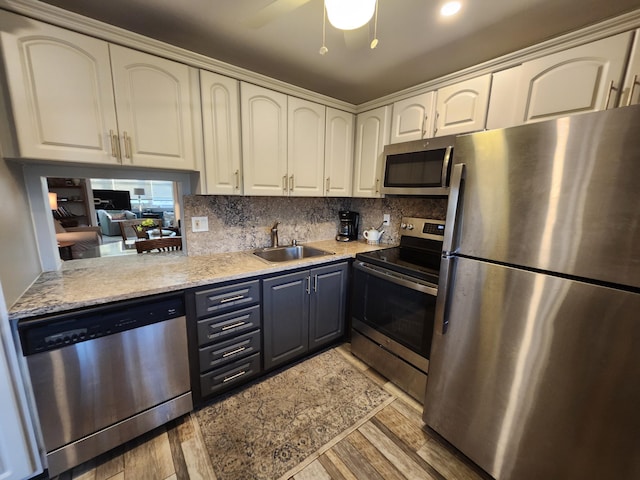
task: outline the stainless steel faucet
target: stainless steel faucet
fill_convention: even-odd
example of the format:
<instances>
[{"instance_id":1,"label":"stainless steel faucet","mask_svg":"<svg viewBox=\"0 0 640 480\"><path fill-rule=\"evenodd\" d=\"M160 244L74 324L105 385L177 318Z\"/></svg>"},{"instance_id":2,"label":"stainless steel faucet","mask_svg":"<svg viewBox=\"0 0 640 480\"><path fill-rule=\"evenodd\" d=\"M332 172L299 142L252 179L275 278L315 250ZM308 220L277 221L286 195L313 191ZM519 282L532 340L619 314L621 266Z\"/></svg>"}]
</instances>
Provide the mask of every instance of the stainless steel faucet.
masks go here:
<instances>
[{"instance_id":1,"label":"stainless steel faucet","mask_svg":"<svg viewBox=\"0 0 640 480\"><path fill-rule=\"evenodd\" d=\"M271 229L271 247L278 247L278 228L279 222L276 222Z\"/></svg>"}]
</instances>

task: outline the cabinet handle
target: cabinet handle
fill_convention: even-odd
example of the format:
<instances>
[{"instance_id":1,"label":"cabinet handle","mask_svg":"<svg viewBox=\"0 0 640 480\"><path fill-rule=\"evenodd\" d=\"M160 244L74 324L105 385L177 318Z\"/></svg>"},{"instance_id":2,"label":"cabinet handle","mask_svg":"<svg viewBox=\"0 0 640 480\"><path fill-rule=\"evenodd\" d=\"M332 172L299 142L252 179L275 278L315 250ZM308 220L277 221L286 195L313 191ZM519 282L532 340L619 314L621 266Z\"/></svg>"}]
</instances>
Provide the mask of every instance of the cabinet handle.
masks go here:
<instances>
[{"instance_id":1,"label":"cabinet handle","mask_svg":"<svg viewBox=\"0 0 640 480\"><path fill-rule=\"evenodd\" d=\"M428 115L425 115L424 120L423 118L422 136L423 140L425 137L427 132L426 128L427 128L428 119Z\"/></svg>"},{"instance_id":2,"label":"cabinet handle","mask_svg":"<svg viewBox=\"0 0 640 480\"><path fill-rule=\"evenodd\" d=\"M283 192L287 193L287 175L284 175L283 178Z\"/></svg>"},{"instance_id":3,"label":"cabinet handle","mask_svg":"<svg viewBox=\"0 0 640 480\"><path fill-rule=\"evenodd\" d=\"M376 178L375 183L375 193L379 193L379 180L380 179Z\"/></svg>"},{"instance_id":4,"label":"cabinet handle","mask_svg":"<svg viewBox=\"0 0 640 480\"><path fill-rule=\"evenodd\" d=\"M310 292L311 288L311 278L309 275L306 280L307 280L307 282L306 293L308 294L312 293Z\"/></svg>"},{"instance_id":5,"label":"cabinet handle","mask_svg":"<svg viewBox=\"0 0 640 480\"><path fill-rule=\"evenodd\" d=\"M239 170L236 170L235 173L235 189L238 190L239 188Z\"/></svg>"},{"instance_id":6,"label":"cabinet handle","mask_svg":"<svg viewBox=\"0 0 640 480\"><path fill-rule=\"evenodd\" d=\"M630 91L627 103L627 106L630 106L632 104L633 96L635 92L635 88L638 83L638 74L635 74L633 78L632 84L630 88Z\"/></svg>"},{"instance_id":7,"label":"cabinet handle","mask_svg":"<svg viewBox=\"0 0 640 480\"><path fill-rule=\"evenodd\" d=\"M434 136L438 131L438 126L439 116L439 112L436 111L435 121L434 130Z\"/></svg>"},{"instance_id":8,"label":"cabinet handle","mask_svg":"<svg viewBox=\"0 0 640 480\"><path fill-rule=\"evenodd\" d=\"M220 304L225 303L241 299L245 298L244 297L244 295L236 295L238 296L228 297L224 298L220 300Z\"/></svg>"},{"instance_id":9,"label":"cabinet handle","mask_svg":"<svg viewBox=\"0 0 640 480\"><path fill-rule=\"evenodd\" d=\"M222 383L225 383L241 376L247 373L243 370L236 374L229 377L225 377Z\"/></svg>"},{"instance_id":10,"label":"cabinet handle","mask_svg":"<svg viewBox=\"0 0 640 480\"><path fill-rule=\"evenodd\" d=\"M327 177L326 180L326 192L330 192L330 177Z\"/></svg>"},{"instance_id":11,"label":"cabinet handle","mask_svg":"<svg viewBox=\"0 0 640 480\"><path fill-rule=\"evenodd\" d=\"M227 352L226 352L221 356L224 358L228 357L241 352L245 350L247 348L243 346L231 351Z\"/></svg>"},{"instance_id":12,"label":"cabinet handle","mask_svg":"<svg viewBox=\"0 0 640 480\"><path fill-rule=\"evenodd\" d=\"M117 158L119 158L118 138L115 134L113 130L109 130L109 132L111 143L111 148L112 152L111 153L112 157Z\"/></svg>"},{"instance_id":13,"label":"cabinet handle","mask_svg":"<svg viewBox=\"0 0 640 480\"><path fill-rule=\"evenodd\" d=\"M289 190L292 191L294 190L294 175L292 174L289 179Z\"/></svg>"},{"instance_id":14,"label":"cabinet handle","mask_svg":"<svg viewBox=\"0 0 640 480\"><path fill-rule=\"evenodd\" d=\"M314 292L317 292L318 288L318 274L314 275L314 286L313 288Z\"/></svg>"},{"instance_id":15,"label":"cabinet handle","mask_svg":"<svg viewBox=\"0 0 640 480\"><path fill-rule=\"evenodd\" d=\"M612 80L609 85L609 86L605 103L604 110L607 110L609 107L609 105L611 97L613 91L616 90L614 86L614 81Z\"/></svg>"},{"instance_id":16,"label":"cabinet handle","mask_svg":"<svg viewBox=\"0 0 640 480\"><path fill-rule=\"evenodd\" d=\"M242 321L236 323L222 327L222 329L220 330L224 331L241 326L246 324L246 322Z\"/></svg>"},{"instance_id":17,"label":"cabinet handle","mask_svg":"<svg viewBox=\"0 0 640 480\"><path fill-rule=\"evenodd\" d=\"M125 157L129 159L131 159L132 155L131 152L131 137L128 135L126 131L124 131L123 134L124 143L125 147Z\"/></svg>"}]
</instances>

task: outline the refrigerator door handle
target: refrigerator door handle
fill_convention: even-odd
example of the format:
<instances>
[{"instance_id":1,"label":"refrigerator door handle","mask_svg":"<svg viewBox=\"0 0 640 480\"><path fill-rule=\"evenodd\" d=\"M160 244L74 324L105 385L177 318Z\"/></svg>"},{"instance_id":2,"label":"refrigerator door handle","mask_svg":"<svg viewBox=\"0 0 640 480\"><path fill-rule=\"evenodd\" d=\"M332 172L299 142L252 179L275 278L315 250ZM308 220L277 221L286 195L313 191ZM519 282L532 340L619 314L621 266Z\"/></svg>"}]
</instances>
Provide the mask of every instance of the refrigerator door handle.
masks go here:
<instances>
[{"instance_id":1,"label":"refrigerator door handle","mask_svg":"<svg viewBox=\"0 0 640 480\"><path fill-rule=\"evenodd\" d=\"M446 254L453 252L454 242L458 228L458 209L464 184L464 180L466 176L466 164L461 163L454 165L451 181L446 219L446 223L443 242L443 253Z\"/></svg>"},{"instance_id":2,"label":"refrigerator door handle","mask_svg":"<svg viewBox=\"0 0 640 480\"><path fill-rule=\"evenodd\" d=\"M451 283L455 274L456 261L457 257L452 257L444 256L441 261L439 276L438 295L436 299L434 327L437 333L443 335L447 333L449 322L448 316L449 298L449 292Z\"/></svg>"}]
</instances>

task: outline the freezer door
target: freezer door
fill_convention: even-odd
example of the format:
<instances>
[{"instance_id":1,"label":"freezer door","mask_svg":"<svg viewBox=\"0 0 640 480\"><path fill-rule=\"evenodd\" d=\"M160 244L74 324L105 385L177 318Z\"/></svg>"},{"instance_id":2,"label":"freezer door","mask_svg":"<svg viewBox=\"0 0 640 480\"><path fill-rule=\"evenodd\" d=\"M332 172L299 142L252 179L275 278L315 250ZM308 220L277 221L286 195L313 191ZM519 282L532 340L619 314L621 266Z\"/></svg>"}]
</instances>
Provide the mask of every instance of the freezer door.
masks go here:
<instances>
[{"instance_id":1,"label":"freezer door","mask_svg":"<svg viewBox=\"0 0 640 480\"><path fill-rule=\"evenodd\" d=\"M464 255L620 284L640 287L640 142L640 105L595 113L571 116L547 122L457 137L455 147L455 164L466 164L466 177L463 183L458 218L447 218L447 228L456 226L459 235L453 248Z\"/></svg>"},{"instance_id":2,"label":"freezer door","mask_svg":"<svg viewBox=\"0 0 640 480\"><path fill-rule=\"evenodd\" d=\"M637 355L640 342L640 294L633 293L462 258L457 260L452 272L454 277L446 314L449 323L445 334L437 327L434 336L424 410L425 422L495 478L524 480L557 479L567 480L640 478L640 410L640 362Z\"/></svg>"}]
</instances>

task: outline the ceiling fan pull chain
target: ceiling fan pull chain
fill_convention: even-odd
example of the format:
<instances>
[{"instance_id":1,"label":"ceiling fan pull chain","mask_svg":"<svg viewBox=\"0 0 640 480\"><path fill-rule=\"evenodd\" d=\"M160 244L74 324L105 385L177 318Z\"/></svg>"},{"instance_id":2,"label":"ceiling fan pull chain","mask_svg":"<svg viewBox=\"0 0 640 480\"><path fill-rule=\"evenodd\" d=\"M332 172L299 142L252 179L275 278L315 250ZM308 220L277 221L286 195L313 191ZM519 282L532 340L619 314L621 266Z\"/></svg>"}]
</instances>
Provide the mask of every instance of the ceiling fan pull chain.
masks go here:
<instances>
[{"instance_id":1,"label":"ceiling fan pull chain","mask_svg":"<svg viewBox=\"0 0 640 480\"><path fill-rule=\"evenodd\" d=\"M326 17L327 15L326 10L326 6L323 1L323 24L322 41L322 45L319 51L320 56L321 55L325 55L328 51L328 49L325 44L326 42Z\"/></svg>"},{"instance_id":2,"label":"ceiling fan pull chain","mask_svg":"<svg viewBox=\"0 0 640 480\"><path fill-rule=\"evenodd\" d=\"M378 46L377 31L378 9L379 2L377 1L376 1L375 9L374 28L374 37L370 44L370 49L374 49Z\"/></svg>"}]
</instances>

